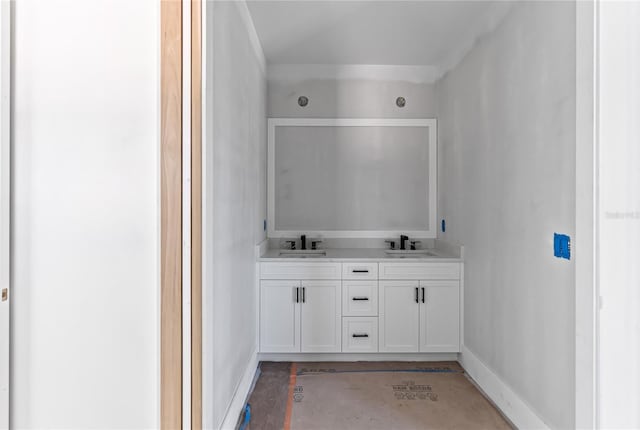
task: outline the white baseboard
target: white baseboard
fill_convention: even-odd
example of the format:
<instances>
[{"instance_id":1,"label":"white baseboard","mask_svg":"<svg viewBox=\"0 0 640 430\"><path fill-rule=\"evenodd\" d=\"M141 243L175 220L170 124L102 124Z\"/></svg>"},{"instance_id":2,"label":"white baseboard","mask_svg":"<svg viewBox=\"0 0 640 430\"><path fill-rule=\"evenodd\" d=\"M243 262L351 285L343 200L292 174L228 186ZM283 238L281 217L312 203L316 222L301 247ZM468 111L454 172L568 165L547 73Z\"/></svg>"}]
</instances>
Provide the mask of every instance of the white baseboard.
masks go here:
<instances>
[{"instance_id":1,"label":"white baseboard","mask_svg":"<svg viewBox=\"0 0 640 430\"><path fill-rule=\"evenodd\" d=\"M257 351L254 351L242 377L231 402L229 406L221 427L219 428L222 430L235 430L239 418L246 404L254 379L259 363Z\"/></svg>"},{"instance_id":2,"label":"white baseboard","mask_svg":"<svg viewBox=\"0 0 640 430\"><path fill-rule=\"evenodd\" d=\"M294 362L323 361L407 361L458 361L458 353L259 353L259 361L290 361Z\"/></svg>"},{"instance_id":3,"label":"white baseboard","mask_svg":"<svg viewBox=\"0 0 640 430\"><path fill-rule=\"evenodd\" d=\"M460 363L467 373L478 385L512 423L519 429L547 429L549 428L538 416L523 399L522 399L510 388L488 367L473 353L469 349L463 345L460 359Z\"/></svg>"}]
</instances>

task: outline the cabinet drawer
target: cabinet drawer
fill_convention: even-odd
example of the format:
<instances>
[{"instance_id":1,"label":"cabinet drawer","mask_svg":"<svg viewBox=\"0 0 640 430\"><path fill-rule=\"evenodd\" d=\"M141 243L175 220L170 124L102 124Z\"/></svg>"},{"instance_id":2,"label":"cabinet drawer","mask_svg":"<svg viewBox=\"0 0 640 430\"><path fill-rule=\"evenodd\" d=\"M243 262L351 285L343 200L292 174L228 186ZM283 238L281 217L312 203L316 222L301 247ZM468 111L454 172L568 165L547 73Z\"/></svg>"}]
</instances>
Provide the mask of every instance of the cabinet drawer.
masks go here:
<instances>
[{"instance_id":1,"label":"cabinet drawer","mask_svg":"<svg viewBox=\"0 0 640 430\"><path fill-rule=\"evenodd\" d=\"M343 316L378 316L378 281L343 281L343 293L342 308Z\"/></svg>"},{"instance_id":2,"label":"cabinet drawer","mask_svg":"<svg viewBox=\"0 0 640 430\"><path fill-rule=\"evenodd\" d=\"M341 279L341 263L326 263L322 262L306 263L293 263L275 262L273 263L260 263L260 275L261 279L273 279L282 280L291 279L304 280L327 279Z\"/></svg>"},{"instance_id":3,"label":"cabinet drawer","mask_svg":"<svg viewBox=\"0 0 640 430\"><path fill-rule=\"evenodd\" d=\"M343 263L342 268L342 278L346 280L378 280L378 263L360 263L354 262L352 263Z\"/></svg>"},{"instance_id":4,"label":"cabinet drawer","mask_svg":"<svg viewBox=\"0 0 640 430\"><path fill-rule=\"evenodd\" d=\"M378 352L378 317L344 317L342 325L343 326L342 347L342 352Z\"/></svg>"},{"instance_id":5,"label":"cabinet drawer","mask_svg":"<svg viewBox=\"0 0 640 430\"><path fill-rule=\"evenodd\" d=\"M455 280L460 278L460 267L459 263L380 263L379 268L380 279L391 280L401 280L405 279L420 280Z\"/></svg>"}]
</instances>

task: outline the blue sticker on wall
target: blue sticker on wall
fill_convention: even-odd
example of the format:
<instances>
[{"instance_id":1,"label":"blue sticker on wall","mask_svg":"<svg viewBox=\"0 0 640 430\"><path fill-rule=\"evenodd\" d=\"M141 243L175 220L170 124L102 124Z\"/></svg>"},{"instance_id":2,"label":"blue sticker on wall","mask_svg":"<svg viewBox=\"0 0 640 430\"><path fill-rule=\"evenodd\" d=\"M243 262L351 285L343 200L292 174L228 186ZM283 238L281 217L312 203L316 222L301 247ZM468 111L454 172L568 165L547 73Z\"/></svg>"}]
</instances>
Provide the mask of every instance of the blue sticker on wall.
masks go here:
<instances>
[{"instance_id":1,"label":"blue sticker on wall","mask_svg":"<svg viewBox=\"0 0 640 430\"><path fill-rule=\"evenodd\" d=\"M445 233L446 229L445 219L442 219L441 224L441 229L443 233L444 231Z\"/></svg>"},{"instance_id":2,"label":"blue sticker on wall","mask_svg":"<svg viewBox=\"0 0 640 430\"><path fill-rule=\"evenodd\" d=\"M570 258L570 236L562 234L554 233L554 256L559 258L563 258L569 260Z\"/></svg>"}]
</instances>

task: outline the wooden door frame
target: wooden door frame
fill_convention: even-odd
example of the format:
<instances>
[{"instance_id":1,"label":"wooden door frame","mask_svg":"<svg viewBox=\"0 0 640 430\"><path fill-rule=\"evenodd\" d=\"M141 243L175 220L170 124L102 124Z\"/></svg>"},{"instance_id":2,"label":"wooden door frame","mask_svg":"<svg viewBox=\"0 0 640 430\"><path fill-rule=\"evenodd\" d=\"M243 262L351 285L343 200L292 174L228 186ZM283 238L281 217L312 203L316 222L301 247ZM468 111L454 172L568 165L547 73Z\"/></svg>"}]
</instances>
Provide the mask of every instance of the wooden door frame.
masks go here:
<instances>
[{"instance_id":1,"label":"wooden door frame","mask_svg":"<svg viewBox=\"0 0 640 430\"><path fill-rule=\"evenodd\" d=\"M161 65L160 176L161 233L160 346L160 426L164 429L177 429L183 427L184 414L190 414L191 428L196 429L202 428L202 242L202 72L202 7L201 0L160 0L160 59ZM183 379L184 375L183 342L183 288L190 288L183 284L183 219L188 216L191 222L191 277L190 281L191 309L191 360L190 365L191 411L183 411ZM183 1L190 1L191 21L190 55L191 59L190 93L183 92ZM191 143L191 173L190 213L183 213L183 127L189 127ZM186 96L190 106L190 124L185 124L183 120L183 105Z\"/></svg>"},{"instance_id":2,"label":"wooden door frame","mask_svg":"<svg viewBox=\"0 0 640 430\"><path fill-rule=\"evenodd\" d=\"M182 223L182 64L182 2L178 0L160 0L161 89L160 156L161 244L160 271L161 275L160 332L160 424L162 429L178 429L182 427Z\"/></svg>"}]
</instances>

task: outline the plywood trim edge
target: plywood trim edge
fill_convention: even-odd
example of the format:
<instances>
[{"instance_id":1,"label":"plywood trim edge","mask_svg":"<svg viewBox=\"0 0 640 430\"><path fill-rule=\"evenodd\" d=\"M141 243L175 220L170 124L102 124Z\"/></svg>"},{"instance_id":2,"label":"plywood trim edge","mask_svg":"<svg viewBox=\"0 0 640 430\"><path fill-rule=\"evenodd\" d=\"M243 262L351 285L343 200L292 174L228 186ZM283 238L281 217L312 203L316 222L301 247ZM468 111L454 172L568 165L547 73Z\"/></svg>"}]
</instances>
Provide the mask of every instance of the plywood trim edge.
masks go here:
<instances>
[{"instance_id":1,"label":"plywood trim edge","mask_svg":"<svg viewBox=\"0 0 640 430\"><path fill-rule=\"evenodd\" d=\"M181 1L160 0L160 14L161 100L160 139L161 249L160 272L161 276L160 309L161 319L160 330L160 426L163 430L182 428L182 5Z\"/></svg>"}]
</instances>

